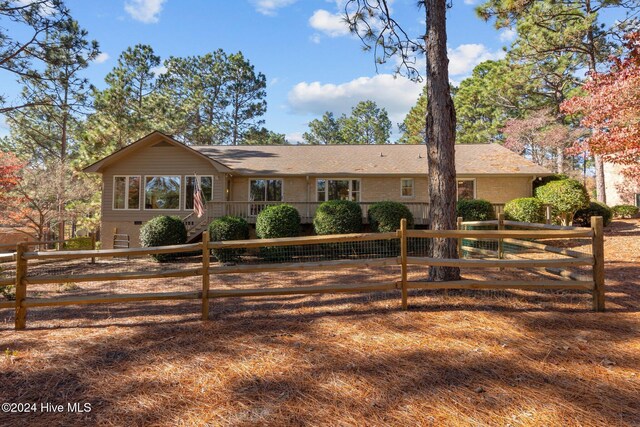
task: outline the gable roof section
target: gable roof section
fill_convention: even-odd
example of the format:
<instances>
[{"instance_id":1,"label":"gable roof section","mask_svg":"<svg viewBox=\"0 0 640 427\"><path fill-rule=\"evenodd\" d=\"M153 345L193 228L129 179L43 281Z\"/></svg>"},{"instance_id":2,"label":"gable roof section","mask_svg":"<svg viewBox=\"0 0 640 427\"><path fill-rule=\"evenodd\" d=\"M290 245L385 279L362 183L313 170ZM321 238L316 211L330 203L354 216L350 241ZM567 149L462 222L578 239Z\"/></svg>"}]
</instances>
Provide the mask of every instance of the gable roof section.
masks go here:
<instances>
[{"instance_id":1,"label":"gable roof section","mask_svg":"<svg viewBox=\"0 0 640 427\"><path fill-rule=\"evenodd\" d=\"M84 168L82 172L95 172L100 173L108 166L125 157L133 154L141 149L160 143L175 146L187 150L194 155L204 159L212 164L217 171L222 172L232 172L227 166L221 163L216 159L207 156L199 151L192 148L158 131L155 131L128 145L108 156Z\"/></svg>"},{"instance_id":2,"label":"gable roof section","mask_svg":"<svg viewBox=\"0 0 640 427\"><path fill-rule=\"evenodd\" d=\"M266 176L285 175L321 175L325 176L372 175L420 175L427 172L426 145L297 145L243 146L193 146L193 149L212 159L219 161L240 175ZM552 174L548 170L497 144L458 144L456 148L456 175L528 175L542 176Z\"/></svg>"}]
</instances>

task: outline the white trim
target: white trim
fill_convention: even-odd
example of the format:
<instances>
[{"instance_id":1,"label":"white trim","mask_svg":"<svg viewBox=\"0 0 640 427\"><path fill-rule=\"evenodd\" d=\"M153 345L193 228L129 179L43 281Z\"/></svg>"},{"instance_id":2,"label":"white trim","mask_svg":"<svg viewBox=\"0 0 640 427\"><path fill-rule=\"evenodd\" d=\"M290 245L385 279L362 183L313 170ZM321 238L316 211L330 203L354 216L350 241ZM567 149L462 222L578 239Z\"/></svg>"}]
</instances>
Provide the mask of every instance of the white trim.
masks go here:
<instances>
[{"instance_id":1,"label":"white trim","mask_svg":"<svg viewBox=\"0 0 640 427\"><path fill-rule=\"evenodd\" d=\"M193 173L191 175L184 175L184 192L183 199L184 205L182 206L185 211L193 211L195 208L186 208L187 194L187 177L194 177ZM200 186L202 189L202 177L211 177L211 188L210 201L213 201L213 197L215 184L215 180L213 175L197 175L200 181ZM208 200L204 200L205 206Z\"/></svg>"},{"instance_id":2,"label":"white trim","mask_svg":"<svg viewBox=\"0 0 640 427\"><path fill-rule=\"evenodd\" d=\"M355 201L358 203L362 202L362 178L342 177L318 177L315 181L316 184L314 189L315 195L315 202L321 202L328 201L328 186L327 181L333 180L336 181L349 181L349 196L351 197L354 191L352 185L352 181L359 181L358 198L359 200ZM317 188L319 180L325 180L325 200L318 200L318 190Z\"/></svg>"},{"instance_id":3,"label":"white trim","mask_svg":"<svg viewBox=\"0 0 640 427\"><path fill-rule=\"evenodd\" d=\"M141 175L113 175L112 201L112 210L117 211L139 211L141 207L140 206L140 196L142 193L142 179ZM138 208L129 208L129 177L135 177L139 178ZM125 199L124 197L125 207L123 208L116 208L115 206L116 194L115 196L116 186L116 178L125 178Z\"/></svg>"},{"instance_id":4,"label":"white trim","mask_svg":"<svg viewBox=\"0 0 640 427\"><path fill-rule=\"evenodd\" d=\"M415 178L400 178L400 194L401 198L406 199L415 199L415 193L416 195L415 186ZM408 196L403 195L403 181L405 180L409 180L412 182L411 187L412 190L412 194Z\"/></svg>"},{"instance_id":5,"label":"white trim","mask_svg":"<svg viewBox=\"0 0 640 427\"><path fill-rule=\"evenodd\" d=\"M476 178L456 178L456 201L458 201L458 181L472 181L473 183L473 199L477 199L477 183Z\"/></svg>"},{"instance_id":6,"label":"white trim","mask_svg":"<svg viewBox=\"0 0 640 427\"><path fill-rule=\"evenodd\" d=\"M182 191L183 184L182 175L170 175L172 174L165 175L159 174L161 175L144 175L143 187L144 189L143 200L143 204L142 208L146 211L170 211L174 212L177 211L182 211L181 207L183 206L182 201L182 197L183 189ZM178 177L180 181L179 198L178 209L156 209L152 208L146 209L146 179L149 177Z\"/></svg>"},{"instance_id":7,"label":"white trim","mask_svg":"<svg viewBox=\"0 0 640 427\"><path fill-rule=\"evenodd\" d=\"M247 193L248 202L254 202L258 203L263 202L284 202L285 197L284 186L284 178L254 177L249 177L248 182L248 195ZM262 201L255 201L250 199L251 195L251 181L263 180L268 181L268 180L281 181L281 200L277 201L270 201L266 200ZM266 187L265 185L265 200L266 198Z\"/></svg>"}]
</instances>

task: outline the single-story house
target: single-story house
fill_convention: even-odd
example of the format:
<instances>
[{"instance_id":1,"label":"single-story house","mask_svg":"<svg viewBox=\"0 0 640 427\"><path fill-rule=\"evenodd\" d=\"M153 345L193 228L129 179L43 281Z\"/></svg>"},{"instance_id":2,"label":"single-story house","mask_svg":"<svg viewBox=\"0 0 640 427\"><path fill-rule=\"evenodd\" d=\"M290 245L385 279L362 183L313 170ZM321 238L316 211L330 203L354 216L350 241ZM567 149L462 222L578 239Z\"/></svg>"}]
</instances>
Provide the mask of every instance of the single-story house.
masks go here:
<instances>
[{"instance_id":1,"label":"single-story house","mask_svg":"<svg viewBox=\"0 0 640 427\"><path fill-rule=\"evenodd\" d=\"M139 229L142 224L157 215L177 215L183 218L190 232L190 239L195 239L212 219L225 215L239 215L252 222L265 206L285 202L297 208L304 223L311 223L316 207L325 200L348 199L361 203L365 219L369 204L377 201L392 200L404 203L411 209L417 224L426 224L428 204L428 178L425 145L347 145L189 146L159 132L154 132L85 168L85 172L102 174L102 218L101 237L103 248L111 248L115 240L129 239L131 246L139 246ZM513 198L532 196L532 180L551 174L547 170L497 144L456 145L456 161L458 198L480 198L488 200L499 208ZM196 175L206 200L206 214L198 219L193 213L193 191Z\"/></svg>"}]
</instances>

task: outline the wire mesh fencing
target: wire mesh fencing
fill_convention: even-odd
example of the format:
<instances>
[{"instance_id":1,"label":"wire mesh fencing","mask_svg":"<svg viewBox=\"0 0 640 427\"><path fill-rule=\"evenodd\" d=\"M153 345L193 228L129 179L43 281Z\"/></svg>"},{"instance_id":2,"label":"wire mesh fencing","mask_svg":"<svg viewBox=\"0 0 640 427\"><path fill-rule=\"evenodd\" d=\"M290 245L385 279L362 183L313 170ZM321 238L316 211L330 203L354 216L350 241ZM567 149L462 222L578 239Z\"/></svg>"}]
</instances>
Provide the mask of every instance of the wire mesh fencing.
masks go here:
<instances>
[{"instance_id":1,"label":"wire mesh fencing","mask_svg":"<svg viewBox=\"0 0 640 427\"><path fill-rule=\"evenodd\" d=\"M202 318L208 318L208 300L212 298L318 294L348 292L376 292L402 290L402 305L406 308L408 291L412 289L440 290L445 289L480 290L496 297L509 295L505 290L566 291L580 289L592 291L595 309L602 309L604 277L601 228L585 229L546 226L511 223L506 226L501 222L462 224L462 230L406 230L406 222L398 232L219 242L208 242L207 235L202 243L162 247L119 249L99 251L18 252L16 263L0 277L7 282L15 275L15 301L0 303L0 308L15 308L16 328L24 327L27 307L35 320L40 310L51 318L51 307L105 303L130 304L154 300L171 301L202 300ZM459 268L463 280L431 281L434 268ZM434 254L439 238L450 241L450 255ZM110 309L90 311L96 316L110 315Z\"/></svg>"}]
</instances>

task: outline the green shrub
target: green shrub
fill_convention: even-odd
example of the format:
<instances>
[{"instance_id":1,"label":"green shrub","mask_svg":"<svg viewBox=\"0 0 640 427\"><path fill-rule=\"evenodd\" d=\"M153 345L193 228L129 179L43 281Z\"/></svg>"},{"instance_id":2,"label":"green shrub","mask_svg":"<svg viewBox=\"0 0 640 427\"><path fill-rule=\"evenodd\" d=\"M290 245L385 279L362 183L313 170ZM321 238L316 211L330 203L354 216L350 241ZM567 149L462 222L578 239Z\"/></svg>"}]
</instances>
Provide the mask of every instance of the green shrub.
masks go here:
<instances>
[{"instance_id":1,"label":"green shrub","mask_svg":"<svg viewBox=\"0 0 640 427\"><path fill-rule=\"evenodd\" d=\"M608 226L611 222L613 215L613 211L605 204L598 202L590 202L589 207L581 209L576 212L573 221L573 226L590 227L591 225L591 216L603 216L603 225Z\"/></svg>"},{"instance_id":2,"label":"green shrub","mask_svg":"<svg viewBox=\"0 0 640 427\"><path fill-rule=\"evenodd\" d=\"M536 189L536 197L544 203L552 206L552 214L558 222L564 225L571 225L574 215L578 210L589 206L589 198L585 187L578 181L571 179L554 181Z\"/></svg>"},{"instance_id":3,"label":"green shrub","mask_svg":"<svg viewBox=\"0 0 640 427\"><path fill-rule=\"evenodd\" d=\"M493 206L489 201L481 199L466 199L457 201L457 216L462 217L464 221L483 221L495 219L495 212Z\"/></svg>"},{"instance_id":4,"label":"green shrub","mask_svg":"<svg viewBox=\"0 0 640 427\"><path fill-rule=\"evenodd\" d=\"M92 241L91 237L76 237L68 240L64 242L64 250L89 250L93 249L92 246Z\"/></svg>"},{"instance_id":5,"label":"green shrub","mask_svg":"<svg viewBox=\"0 0 640 427\"><path fill-rule=\"evenodd\" d=\"M638 207L631 205L616 205L611 208L615 218L632 218L638 215L639 211Z\"/></svg>"},{"instance_id":6,"label":"green shrub","mask_svg":"<svg viewBox=\"0 0 640 427\"><path fill-rule=\"evenodd\" d=\"M372 204L369 208L368 215L369 224L373 232L394 232L400 228L401 219L405 218L407 221L407 228L413 228L414 220L412 213L404 204L398 202L388 201L383 201Z\"/></svg>"},{"instance_id":7,"label":"green shrub","mask_svg":"<svg viewBox=\"0 0 640 427\"><path fill-rule=\"evenodd\" d=\"M240 217L230 216L224 216L214 220L210 223L208 228L211 241L244 240L249 238L249 225L246 220ZM237 260L244 251L244 249L213 249L213 255L221 262L228 262Z\"/></svg>"},{"instance_id":8,"label":"green shrub","mask_svg":"<svg viewBox=\"0 0 640 427\"><path fill-rule=\"evenodd\" d=\"M317 235L343 234L360 232L362 228L362 210L359 204L353 201L341 200L325 201L317 207L313 221L314 229Z\"/></svg>"},{"instance_id":9,"label":"green shrub","mask_svg":"<svg viewBox=\"0 0 640 427\"><path fill-rule=\"evenodd\" d=\"M526 198L517 198L506 203L504 209L505 219L522 222L537 223L545 223L544 204L539 199L532 197L528 197Z\"/></svg>"},{"instance_id":10,"label":"green shrub","mask_svg":"<svg viewBox=\"0 0 640 427\"><path fill-rule=\"evenodd\" d=\"M569 176L565 174L555 174L547 176L534 180L533 183L533 189L535 195L535 190L539 187L543 186L551 182L569 179Z\"/></svg>"},{"instance_id":11,"label":"green shrub","mask_svg":"<svg viewBox=\"0 0 640 427\"><path fill-rule=\"evenodd\" d=\"M177 245L186 243L187 237L187 231L182 219L176 216L159 216L153 218L145 223L140 230L140 240L143 247L149 247L171 245ZM179 254L158 254L151 257L159 262L165 262L176 258Z\"/></svg>"},{"instance_id":12,"label":"green shrub","mask_svg":"<svg viewBox=\"0 0 640 427\"><path fill-rule=\"evenodd\" d=\"M269 206L262 210L258 216L256 222L256 234L258 238L265 239L275 238L294 237L299 235L301 219L299 213L293 206L285 204Z\"/></svg>"}]
</instances>

